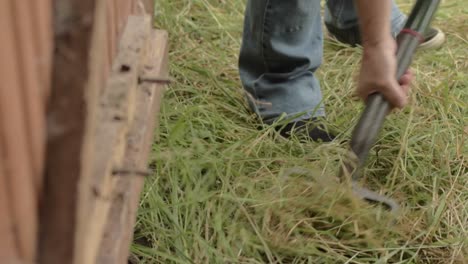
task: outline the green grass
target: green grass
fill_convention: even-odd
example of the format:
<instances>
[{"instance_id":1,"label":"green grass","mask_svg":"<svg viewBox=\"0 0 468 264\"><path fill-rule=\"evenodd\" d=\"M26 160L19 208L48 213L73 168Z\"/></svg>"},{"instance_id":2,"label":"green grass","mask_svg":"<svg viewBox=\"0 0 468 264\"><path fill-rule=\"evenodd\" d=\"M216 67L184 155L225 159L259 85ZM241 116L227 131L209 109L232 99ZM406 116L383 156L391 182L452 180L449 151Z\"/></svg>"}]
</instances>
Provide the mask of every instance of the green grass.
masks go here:
<instances>
[{"instance_id":1,"label":"green grass","mask_svg":"<svg viewBox=\"0 0 468 264\"><path fill-rule=\"evenodd\" d=\"M389 116L379 139L370 156L363 183L394 197L404 206L403 211L395 218L380 208L373 207L354 198L346 185L339 183L336 175L339 162L347 152L347 144L302 144L295 140L283 140L268 125L258 129L261 122L247 109L237 71L237 57L240 44L244 0L157 0L157 26L168 30L171 38L170 67L172 76L177 81L167 90L161 112L159 133L153 147L151 166L155 175L147 180L138 216L132 253L135 263L463 263L468 257L468 172L467 167L468 139L467 109L468 95L468 10L465 0L445 0L434 23L446 32L448 40L444 48L436 51L419 52L413 65L417 78L413 86L410 105L404 110ZM340 139L348 139L363 106L352 98L361 50L326 41L324 63L318 74L322 84L330 126L340 132ZM409 10L411 1L400 1L402 9ZM294 168L306 168L293 173Z\"/></svg>"}]
</instances>

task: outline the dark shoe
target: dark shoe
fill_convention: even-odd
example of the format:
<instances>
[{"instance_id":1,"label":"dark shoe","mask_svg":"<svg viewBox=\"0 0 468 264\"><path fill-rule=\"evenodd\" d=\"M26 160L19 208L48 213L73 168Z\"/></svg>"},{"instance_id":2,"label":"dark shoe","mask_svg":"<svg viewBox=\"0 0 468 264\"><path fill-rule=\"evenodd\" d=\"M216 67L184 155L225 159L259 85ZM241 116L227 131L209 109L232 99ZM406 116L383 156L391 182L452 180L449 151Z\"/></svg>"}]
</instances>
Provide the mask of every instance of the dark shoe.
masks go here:
<instances>
[{"instance_id":1,"label":"dark shoe","mask_svg":"<svg viewBox=\"0 0 468 264\"><path fill-rule=\"evenodd\" d=\"M301 138L306 140L310 140L318 142L330 142L334 140L336 136L332 133L328 131L323 125L319 123L317 119L313 118L315 119L304 120L292 122L285 125L276 127L276 130L279 131L280 135L286 138L290 138L293 135L297 135Z\"/></svg>"}]
</instances>

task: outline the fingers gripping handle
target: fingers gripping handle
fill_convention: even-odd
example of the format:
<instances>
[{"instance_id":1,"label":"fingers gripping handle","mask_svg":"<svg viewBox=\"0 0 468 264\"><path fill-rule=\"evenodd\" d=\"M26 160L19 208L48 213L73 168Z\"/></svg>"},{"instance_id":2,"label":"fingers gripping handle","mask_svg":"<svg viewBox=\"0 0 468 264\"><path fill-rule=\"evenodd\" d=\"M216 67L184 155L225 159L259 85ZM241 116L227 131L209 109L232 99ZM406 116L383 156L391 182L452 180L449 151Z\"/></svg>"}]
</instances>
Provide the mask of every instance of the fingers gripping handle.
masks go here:
<instances>
[{"instance_id":1,"label":"fingers gripping handle","mask_svg":"<svg viewBox=\"0 0 468 264\"><path fill-rule=\"evenodd\" d=\"M353 174L353 179L357 179L361 176L359 168L361 168L366 159L370 149L373 145L388 113L390 112L391 106L381 93L374 93L369 96L366 106L353 132L351 143L351 148L359 160L357 169ZM440 0L418 0L415 4L406 23L405 28L397 37L398 50L397 51L397 77L398 81L408 69L412 61L413 56L420 42L424 32L427 30L439 5Z\"/></svg>"}]
</instances>

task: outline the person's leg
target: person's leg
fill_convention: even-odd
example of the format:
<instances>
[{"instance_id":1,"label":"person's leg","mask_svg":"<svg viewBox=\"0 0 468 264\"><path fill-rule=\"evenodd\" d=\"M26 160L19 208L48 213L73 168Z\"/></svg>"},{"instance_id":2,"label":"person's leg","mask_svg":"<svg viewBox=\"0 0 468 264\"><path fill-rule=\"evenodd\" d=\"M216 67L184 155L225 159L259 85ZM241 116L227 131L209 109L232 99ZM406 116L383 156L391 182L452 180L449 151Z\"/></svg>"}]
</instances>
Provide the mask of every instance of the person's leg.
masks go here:
<instances>
[{"instance_id":1,"label":"person's leg","mask_svg":"<svg viewBox=\"0 0 468 264\"><path fill-rule=\"evenodd\" d=\"M300 115L297 120L309 119L313 117L325 116L324 109L321 103L322 97L318 80L314 77L314 72L321 65L323 49L323 43L319 0L248 0L246 9L242 44L239 61L239 70L241 79L251 107L266 123L271 123L284 114L290 117Z\"/></svg>"},{"instance_id":2,"label":"person's leg","mask_svg":"<svg viewBox=\"0 0 468 264\"><path fill-rule=\"evenodd\" d=\"M357 13L354 7L353 1L349 0L328 0L326 4L324 17L325 23L329 33L337 39L338 41L352 45L361 44L359 31L358 18ZM424 33L425 41L420 46L419 48L436 48L441 47L445 40L445 34L437 28L430 28ZM396 36L404 26L407 17L401 12L395 2L393 0L392 7L391 23L393 36Z\"/></svg>"},{"instance_id":3,"label":"person's leg","mask_svg":"<svg viewBox=\"0 0 468 264\"><path fill-rule=\"evenodd\" d=\"M358 16L354 6L354 1L346 0L328 0L325 7L325 13L324 18L325 24L328 30L338 41L352 45L360 44L360 37L358 20ZM407 17L401 12L393 1L391 20L392 32L395 37L403 27Z\"/></svg>"}]
</instances>

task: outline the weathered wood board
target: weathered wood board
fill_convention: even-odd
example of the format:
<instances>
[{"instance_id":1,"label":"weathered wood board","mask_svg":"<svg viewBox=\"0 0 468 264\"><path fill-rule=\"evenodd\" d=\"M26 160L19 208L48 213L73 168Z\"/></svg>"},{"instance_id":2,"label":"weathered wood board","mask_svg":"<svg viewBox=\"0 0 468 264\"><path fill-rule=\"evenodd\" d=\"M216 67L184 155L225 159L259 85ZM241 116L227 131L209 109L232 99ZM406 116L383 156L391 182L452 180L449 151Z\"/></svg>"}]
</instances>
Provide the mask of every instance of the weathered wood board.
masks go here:
<instances>
[{"instance_id":1,"label":"weathered wood board","mask_svg":"<svg viewBox=\"0 0 468 264\"><path fill-rule=\"evenodd\" d=\"M128 256L128 249L131 243L139 199L139 195L142 189L144 181L144 176L147 172L147 163L152 143L154 129L157 125L158 114L161 100L165 87L164 83L141 82L137 87L136 102L136 113L128 135L124 158L119 171L115 171L112 179L114 187L110 196L112 204L106 223L97 261L99 264L126 263ZM168 37L166 31L152 30L148 44L148 52L145 58L145 64L140 72L140 76L152 76L161 79L167 79L168 71Z\"/></svg>"}]
</instances>

